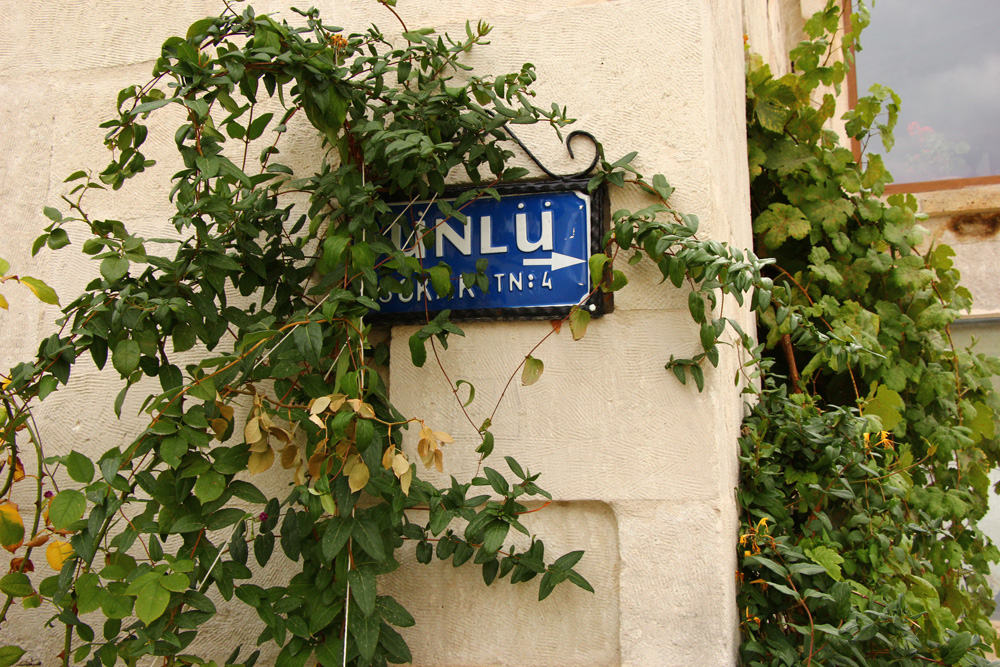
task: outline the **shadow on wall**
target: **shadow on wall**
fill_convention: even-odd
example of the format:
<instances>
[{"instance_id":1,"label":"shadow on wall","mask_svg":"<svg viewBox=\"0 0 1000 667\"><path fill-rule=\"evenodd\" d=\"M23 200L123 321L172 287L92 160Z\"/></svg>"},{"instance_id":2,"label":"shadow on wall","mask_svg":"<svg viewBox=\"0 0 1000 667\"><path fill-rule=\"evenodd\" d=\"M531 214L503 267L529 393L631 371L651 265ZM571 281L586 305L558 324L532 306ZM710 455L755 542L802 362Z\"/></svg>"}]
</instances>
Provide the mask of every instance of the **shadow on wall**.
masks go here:
<instances>
[{"instance_id":1,"label":"shadow on wall","mask_svg":"<svg viewBox=\"0 0 1000 667\"><path fill-rule=\"evenodd\" d=\"M619 555L617 521L609 504L593 501L553 503L525 517L524 525L532 532L545 536L546 552L559 553L571 548L587 551L577 569L595 587L594 595L571 585L558 586L548 598L538 603L538 579L512 586L507 578L484 586L481 567L470 562L456 568L448 561L433 560L428 566L416 563L413 552L416 544L405 545L400 554L401 568L388 576L381 592L393 595L404 604L416 620L416 626L401 631L413 652L414 666L459 667L488 664L497 667L542 667L556 664L566 667L593 667L620 664L619 617ZM511 531L520 540L525 536ZM508 535L507 544L515 540Z\"/></svg>"}]
</instances>

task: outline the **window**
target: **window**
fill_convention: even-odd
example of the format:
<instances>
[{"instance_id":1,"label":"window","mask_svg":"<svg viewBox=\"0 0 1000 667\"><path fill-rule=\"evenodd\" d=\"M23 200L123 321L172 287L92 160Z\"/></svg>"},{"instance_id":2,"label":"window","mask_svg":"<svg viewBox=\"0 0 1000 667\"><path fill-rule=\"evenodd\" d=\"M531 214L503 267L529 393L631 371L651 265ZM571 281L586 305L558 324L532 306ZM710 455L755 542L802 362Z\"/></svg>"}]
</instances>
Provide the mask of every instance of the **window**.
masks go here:
<instances>
[{"instance_id":1,"label":"window","mask_svg":"<svg viewBox=\"0 0 1000 667\"><path fill-rule=\"evenodd\" d=\"M961 0L953 3L939 0L876 0L871 9L871 24L861 35L861 49L856 54L856 91L863 95L873 83L885 84L901 95L902 105L893 150L884 156L886 165L896 181L890 191L916 191L949 188L981 183L1000 183L1000 3L995 0ZM875 141L868 150L883 150Z\"/></svg>"}]
</instances>

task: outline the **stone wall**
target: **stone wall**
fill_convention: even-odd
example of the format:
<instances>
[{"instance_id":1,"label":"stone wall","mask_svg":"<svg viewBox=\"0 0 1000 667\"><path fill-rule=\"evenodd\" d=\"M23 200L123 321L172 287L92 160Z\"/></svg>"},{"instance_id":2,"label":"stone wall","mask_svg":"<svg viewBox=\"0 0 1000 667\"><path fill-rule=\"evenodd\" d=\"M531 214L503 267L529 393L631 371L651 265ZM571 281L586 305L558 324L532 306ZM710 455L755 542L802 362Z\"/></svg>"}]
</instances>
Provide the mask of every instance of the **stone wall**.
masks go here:
<instances>
[{"instance_id":1,"label":"stone wall","mask_svg":"<svg viewBox=\"0 0 1000 667\"><path fill-rule=\"evenodd\" d=\"M567 330L549 339L535 354L547 367L539 384L508 389L494 420L498 454L512 454L541 477L558 502L531 516L530 525L554 550L587 549L581 571L598 589L594 595L566 587L537 604L535 586L483 588L477 571L407 564L387 583L419 620L407 635L418 665L606 665L727 667L734 664L738 638L735 602L736 450L743 401L732 381L740 360L726 352L718 370L708 369L705 393L681 385L662 367L671 354L687 356L699 346L684 293L660 284L655 270L642 265L627 270L632 284L616 298L615 312L591 323L587 338L574 344ZM538 101L566 103L578 126L601 139L610 158L638 149L637 167L646 174L662 172L677 189L673 204L702 218L701 235L750 246L744 116L743 33L748 16L766 29L775 18L734 2L615 0L509 0L505 2L409 0L398 7L408 24L462 32L466 18L493 23L492 45L473 52L466 62L487 73L511 72L527 61L538 67ZM30 258L29 245L45 223L40 211L68 190L61 179L79 168L102 169L107 159L98 123L111 115L118 89L146 80L162 40L222 6L206 0L51 0L41 3L0 3L0 89L5 103L0 107L0 198L3 214L0 254L20 273L49 281L67 304L97 272L97 264L70 248ZM115 420L110 406L119 384L114 371L98 372L86 362L75 368L70 387L47 398L37 412L48 450L97 452L129 441L137 420ZM548 322L470 323L441 359L453 379L467 379L478 389L471 413L480 422L500 397L510 372L550 327ZM446 473L462 478L475 471L474 437L438 369L410 367L406 341L412 330L402 327L392 331L391 392L398 407L456 435L446 454ZM121 219L131 230L149 237L170 235L169 177L176 169L171 133L159 136L153 127L148 153L160 163L113 195L102 193L89 199L94 216ZM30 358L38 340L52 332L57 308L40 306L14 287L4 287L11 311L0 313L0 367ZM54 664L61 636L42 627L46 615L19 611L4 632L4 643L19 643L41 664ZM252 644L261 627L236 601L225 605L201 644L224 658L236 641ZM373 22L394 30L394 18L373 0L316 1L328 21L358 31ZM554 171L575 170L554 136L532 127L523 137ZM315 161L313 134L300 125L288 140L294 166ZM260 0L255 8L291 18L290 1ZM612 209L641 202L635 195L614 195ZM123 414L135 415L143 392L135 391ZM259 575L264 586L286 575L272 569ZM741 312L727 302L727 315Z\"/></svg>"}]
</instances>

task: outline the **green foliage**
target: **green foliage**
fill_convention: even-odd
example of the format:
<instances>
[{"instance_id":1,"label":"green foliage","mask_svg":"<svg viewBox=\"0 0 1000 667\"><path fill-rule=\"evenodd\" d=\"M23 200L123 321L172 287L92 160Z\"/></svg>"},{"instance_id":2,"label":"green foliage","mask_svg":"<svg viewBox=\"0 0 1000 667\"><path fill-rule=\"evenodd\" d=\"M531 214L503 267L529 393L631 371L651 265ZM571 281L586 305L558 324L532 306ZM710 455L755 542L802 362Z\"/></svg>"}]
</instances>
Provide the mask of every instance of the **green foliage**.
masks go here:
<instances>
[{"instance_id":1,"label":"green foliage","mask_svg":"<svg viewBox=\"0 0 1000 667\"><path fill-rule=\"evenodd\" d=\"M0 504L0 542L23 559L0 583L7 598L0 621L16 597L28 608L45 602L67 630L64 659L96 665L181 655L217 610L207 591L252 606L263 625L259 640L281 646L276 665L377 665L410 661L410 651L395 629L415 622L397 600L376 594L378 577L399 567L394 554L407 539L416 542L416 560L480 564L484 582L538 580L541 600L563 581L593 590L575 569L581 551L546 561L544 544L520 522L528 498L548 495L516 460L440 489L421 479L402 445L402 429L419 425L418 457L440 471L451 436L393 408L378 370L389 356L368 322L380 296L412 289L412 279L428 281L443 295L456 279L447 265L426 266L413 250L428 240L417 201L436 200L456 172L473 182L467 201L524 172L510 166L505 123L569 122L555 105L549 112L532 104L533 67L492 79L451 77L490 27L470 25L459 42L421 30L404 32L405 46L394 46L376 29L346 36L308 10L299 28L247 10L204 20L165 42L151 82L121 91L117 116L104 123L113 160L95 179L83 171L70 175L69 215L51 207L34 251L64 249L83 230L81 250L99 263L100 277L63 310L62 330L41 342L36 361L15 366L3 387L0 430L13 464L3 493L14 483L25 438L37 455L37 513L30 531L13 503ZM604 249L588 262L596 290L616 291L628 282L613 262L649 260L675 288L685 288L702 350L665 365L682 382L705 388L705 362L717 368L723 348L733 348L746 359L735 378L755 400L741 435L739 602L744 665L868 665L985 664L980 653L997 638L987 619L993 604L984 575L999 553L977 529L999 452L992 418L999 407L988 382L1000 361L953 347L947 325L972 304L944 245L923 250L912 196L883 197L888 175L877 155L859 164L828 127L836 106L826 88L844 81L845 63L828 55L842 18L834 3L805 23L810 39L792 50L795 72L777 79L752 55L747 70L747 119L756 253L698 237L699 218L674 209L665 176L644 177L631 165L636 153L601 163L589 187L637 188L650 196L644 209L614 211ZM114 408L144 376L161 386L142 403L149 425L128 447L109 449L91 466L76 453L45 459L28 407L67 381L79 356L88 354L100 369L110 363L125 383ZM173 176L176 240L139 238L117 221L90 219L82 203L85 193L123 184L152 165L142 153L148 116L169 105L184 110L174 137L183 167ZM889 147L899 99L880 86L847 116L847 130L864 144L876 132ZM306 176L279 161L281 139L303 115L320 136L321 166ZM408 339L411 362L422 367L460 330L443 310ZM31 550L57 531L70 535L71 555L50 544L58 573L43 577L25 572ZM266 589L251 583L250 555L263 568L278 552L297 565L287 584ZM267 471L278 461L291 473L288 495L271 498L237 475ZM80 486L43 501L43 471L58 462ZM733 302L757 314L761 343L724 312ZM531 354L523 357L522 384L538 382L545 365ZM585 336L590 316L578 308L567 316L574 340ZM489 418L479 429L483 459L496 445ZM81 615L99 610L106 619L101 638ZM286 202L292 192L309 197L304 213ZM250 409L245 422L234 419L237 398ZM390 229L403 226L404 248L393 245ZM409 202L407 215L392 215L388 203ZM504 548L516 532L527 546ZM417 524L406 509L425 510Z\"/></svg>"},{"instance_id":2,"label":"green foliage","mask_svg":"<svg viewBox=\"0 0 1000 667\"><path fill-rule=\"evenodd\" d=\"M543 542L519 522L529 498L549 496L515 460L507 458L510 475L488 468L468 482L439 488L417 477L417 467L402 447L404 428L420 428L418 452L423 464L441 470L450 435L396 411L379 370L389 361L385 336L373 337L370 316L380 296L412 289L413 280L429 281L444 295L458 278L444 263L426 267L414 247L429 242L418 201L436 200L456 174L473 182L465 203L525 171L507 166L513 155L506 123L569 123L561 110L532 104L533 66L491 79L472 75L460 59L490 33L488 24L468 25L460 41L425 30L404 32L401 46L375 28L353 35L322 22L317 10L300 11L297 26L227 4L222 16L204 19L164 43L150 82L120 91L116 115L102 124L113 160L95 177L83 170L70 175L63 208L45 207L49 223L32 250L78 248L95 261L100 275L64 309L59 332L41 342L36 360L16 366L3 383L0 440L12 463L2 496L16 483L33 478L39 510L29 531L13 503L0 503L0 542L21 559L2 581L4 622L14 597L33 607L45 604L66 629L63 663L135 664L163 655L163 664L203 664L199 657L180 657L217 610L208 592L252 606L261 622L259 641L281 646L276 665L381 665L411 661L410 649L391 626L408 627L414 620L395 599L377 595L377 578L398 568L396 553L406 540L416 542L418 561L437 559L482 566L485 583L539 579L539 599L563 580L593 591L574 568L582 552L547 560ZM123 380L114 408L120 414L130 388L154 389L140 407L149 424L128 446L109 448L94 463L78 452L46 458L28 406L68 382L72 368L85 355ZM174 239L142 239L117 221L93 219L83 197L96 190L115 190L153 165L142 152L153 123L168 108L183 111L174 136L180 167L172 181ZM293 122L317 131L315 172L295 174L279 149ZM461 332L444 311L426 323L411 342L414 364ZM279 554L295 565L287 584L263 588L251 583L250 553L261 568ZM288 493L271 498L240 476L262 474L278 461L287 472ZM0 280L16 279L51 304L56 295L38 280L5 275L10 267L0 259ZM76 486L42 493L56 464L63 465ZM48 541L49 574L28 568L32 549ZM21 455L34 450L38 474L24 476ZM484 423L480 453L489 456L495 440ZM240 659L238 649L225 664L253 665L257 652ZM390 240L394 224L405 228L403 249ZM101 633L84 614L99 612L106 618ZM531 359L525 371L537 381L542 362ZM0 657L7 665L21 654L4 646ZM250 409L245 421L236 419L236 400ZM404 216L390 211L389 203L409 203ZM298 209L289 202L292 192L309 199ZM460 200L449 209L462 220Z\"/></svg>"},{"instance_id":3,"label":"green foliage","mask_svg":"<svg viewBox=\"0 0 1000 667\"><path fill-rule=\"evenodd\" d=\"M988 382L1000 361L954 346L947 326L972 304L944 245L924 245L912 195L883 195L890 178L877 154L858 162L829 129L834 110L832 90L846 75L845 59L829 56L841 19L839 8L832 3L806 25L810 38L791 51L795 72L776 79L757 56L750 56L747 74L747 109L752 205L757 252L772 259L773 303L760 314L762 386L740 442L742 469L738 499L742 511L739 600L743 641L739 654L744 665L867 665L986 664L981 653L997 639L988 619L994 604L985 576L999 552L975 525L987 510L990 472L1000 453L992 424L997 402ZM889 149L900 100L887 88L877 87L847 115L847 132L863 144L876 133ZM842 44L848 50L857 35L849 32ZM865 15L853 17L855 27L867 23Z\"/></svg>"}]
</instances>

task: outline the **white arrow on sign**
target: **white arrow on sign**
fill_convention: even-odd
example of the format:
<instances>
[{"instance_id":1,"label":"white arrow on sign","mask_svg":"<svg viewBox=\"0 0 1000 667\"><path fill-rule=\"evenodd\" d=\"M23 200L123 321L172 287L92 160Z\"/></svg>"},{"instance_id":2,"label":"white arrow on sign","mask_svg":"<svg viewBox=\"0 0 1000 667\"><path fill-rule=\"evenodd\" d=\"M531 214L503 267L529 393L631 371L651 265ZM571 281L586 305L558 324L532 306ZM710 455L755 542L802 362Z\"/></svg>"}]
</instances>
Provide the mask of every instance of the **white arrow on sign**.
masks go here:
<instances>
[{"instance_id":1,"label":"white arrow on sign","mask_svg":"<svg viewBox=\"0 0 1000 667\"><path fill-rule=\"evenodd\" d=\"M534 265L540 266L549 265L553 271L583 263L586 261L578 258L554 252L550 258L529 258L523 259L523 266Z\"/></svg>"}]
</instances>

